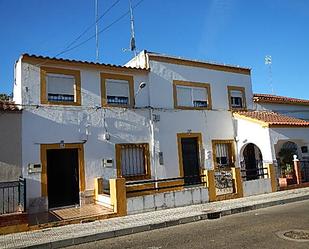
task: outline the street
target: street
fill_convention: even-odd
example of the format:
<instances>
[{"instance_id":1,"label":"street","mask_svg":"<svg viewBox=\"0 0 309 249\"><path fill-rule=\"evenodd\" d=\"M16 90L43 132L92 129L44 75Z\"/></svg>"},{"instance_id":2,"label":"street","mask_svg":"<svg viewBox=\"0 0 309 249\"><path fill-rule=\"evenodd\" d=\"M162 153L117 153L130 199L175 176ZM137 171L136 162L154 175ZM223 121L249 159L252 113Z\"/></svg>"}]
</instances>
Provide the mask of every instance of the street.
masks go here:
<instances>
[{"instance_id":1,"label":"street","mask_svg":"<svg viewBox=\"0 0 309 249\"><path fill-rule=\"evenodd\" d=\"M278 236L277 233L281 231L289 231L295 229L300 229L309 230L309 201L302 201L258 210L240 214L232 215L213 220L207 220L141 233L94 242L86 244L76 245L69 248L101 248L130 249L162 249L169 248L174 249L188 248L192 249L199 248L248 248L252 249L257 248L261 248L265 249L272 248L276 249L281 248L297 249L300 248L309 248L309 242L302 242L287 240Z\"/></svg>"}]
</instances>

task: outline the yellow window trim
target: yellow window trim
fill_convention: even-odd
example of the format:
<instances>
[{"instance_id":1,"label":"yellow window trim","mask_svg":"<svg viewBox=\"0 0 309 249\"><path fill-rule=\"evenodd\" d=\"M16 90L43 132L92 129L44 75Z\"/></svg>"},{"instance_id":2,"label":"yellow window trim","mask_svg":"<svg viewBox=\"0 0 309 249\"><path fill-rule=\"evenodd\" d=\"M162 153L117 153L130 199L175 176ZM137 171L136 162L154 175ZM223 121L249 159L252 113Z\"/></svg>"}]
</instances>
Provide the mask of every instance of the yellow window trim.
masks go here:
<instances>
[{"instance_id":1,"label":"yellow window trim","mask_svg":"<svg viewBox=\"0 0 309 249\"><path fill-rule=\"evenodd\" d=\"M199 160L199 164L201 168L200 156L200 152L202 147L202 134L200 133L178 133L177 136L178 153L179 167L179 173L180 177L184 177L183 161L182 156L182 148L181 139L184 138L197 138L198 144Z\"/></svg>"},{"instance_id":2,"label":"yellow window trim","mask_svg":"<svg viewBox=\"0 0 309 249\"><path fill-rule=\"evenodd\" d=\"M212 109L212 104L211 93L210 84L206 83L194 82L184 81L174 80L173 83L173 93L174 107L175 109L192 110L208 110ZM207 99L208 103L207 107L193 107L183 106L179 106L177 102L177 86L185 86L192 87L205 88L207 91Z\"/></svg>"},{"instance_id":3,"label":"yellow window trim","mask_svg":"<svg viewBox=\"0 0 309 249\"><path fill-rule=\"evenodd\" d=\"M41 179L41 196L43 197L47 197L48 195L47 182L48 181L47 176L47 150L54 149L78 149L78 153L79 173L79 191L84 193L85 189L85 177L84 156L84 151L83 144L75 143L77 144L72 144L66 143L68 144L64 144L64 148L59 146L61 145L59 144L41 144L40 146L41 162L42 166Z\"/></svg>"},{"instance_id":4,"label":"yellow window trim","mask_svg":"<svg viewBox=\"0 0 309 249\"><path fill-rule=\"evenodd\" d=\"M60 105L71 105L80 106L81 104L81 82L80 71L78 70L65 69L61 68L49 67L41 67L40 70L41 85L40 90L41 91L40 96L41 104ZM60 101L62 102L54 101L48 101L48 99L46 93L47 86L46 81L46 77L48 73L60 74L73 76L75 78L75 82L74 93L76 101L72 102L68 102Z\"/></svg>"},{"instance_id":5,"label":"yellow window trim","mask_svg":"<svg viewBox=\"0 0 309 249\"><path fill-rule=\"evenodd\" d=\"M137 180L150 179L151 177L150 159L149 144L147 143L129 143L125 144L117 144L115 145L116 157L116 163L117 173L117 177L125 177L127 181L128 180ZM144 159L146 164L145 167L145 175L138 176L126 177L122 175L121 163L122 161L121 153L121 149L122 147L133 146L131 145L138 146L142 146L144 149Z\"/></svg>"},{"instance_id":6,"label":"yellow window trim","mask_svg":"<svg viewBox=\"0 0 309 249\"><path fill-rule=\"evenodd\" d=\"M106 73L101 73L101 103L103 107L128 107L133 108L135 103L134 94L134 81L133 76L129 75L116 74ZM120 80L124 80L128 81L129 85L129 105L117 105L109 104L107 103L106 90L106 80L109 80L107 79Z\"/></svg>"},{"instance_id":7,"label":"yellow window trim","mask_svg":"<svg viewBox=\"0 0 309 249\"><path fill-rule=\"evenodd\" d=\"M234 86L227 86L228 96L229 110L236 110L238 111L243 110L247 110L246 100L245 89L244 87ZM231 91L234 91L232 90L236 91L240 91L242 92L243 106L242 108L238 108L232 107L231 98Z\"/></svg>"},{"instance_id":8,"label":"yellow window trim","mask_svg":"<svg viewBox=\"0 0 309 249\"><path fill-rule=\"evenodd\" d=\"M216 160L217 155L216 154L216 145L219 144L228 144L229 146L229 156L228 154L230 161L231 159L231 167L234 167L235 165L236 157L236 153L234 144L234 140L232 139L228 139L230 140L212 140L212 149L214 169L218 169L218 166Z\"/></svg>"}]
</instances>

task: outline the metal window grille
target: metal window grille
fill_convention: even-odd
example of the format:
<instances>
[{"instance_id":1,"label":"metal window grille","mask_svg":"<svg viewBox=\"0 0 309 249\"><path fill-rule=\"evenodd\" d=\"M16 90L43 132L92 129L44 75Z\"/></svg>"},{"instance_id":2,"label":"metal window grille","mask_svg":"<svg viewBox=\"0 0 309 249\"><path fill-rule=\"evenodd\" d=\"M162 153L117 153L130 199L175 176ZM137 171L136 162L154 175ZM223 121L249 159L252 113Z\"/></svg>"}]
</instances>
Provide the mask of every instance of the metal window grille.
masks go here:
<instances>
[{"instance_id":1,"label":"metal window grille","mask_svg":"<svg viewBox=\"0 0 309 249\"><path fill-rule=\"evenodd\" d=\"M230 160L229 156L230 154L229 149L229 144L224 143L220 144L221 143L217 144L216 145L216 160L218 167L226 167L230 165Z\"/></svg>"},{"instance_id":2,"label":"metal window grille","mask_svg":"<svg viewBox=\"0 0 309 249\"><path fill-rule=\"evenodd\" d=\"M148 155L149 153L148 144L122 144L121 147L121 172L122 176L127 178L142 177L147 175L148 161Z\"/></svg>"}]
</instances>

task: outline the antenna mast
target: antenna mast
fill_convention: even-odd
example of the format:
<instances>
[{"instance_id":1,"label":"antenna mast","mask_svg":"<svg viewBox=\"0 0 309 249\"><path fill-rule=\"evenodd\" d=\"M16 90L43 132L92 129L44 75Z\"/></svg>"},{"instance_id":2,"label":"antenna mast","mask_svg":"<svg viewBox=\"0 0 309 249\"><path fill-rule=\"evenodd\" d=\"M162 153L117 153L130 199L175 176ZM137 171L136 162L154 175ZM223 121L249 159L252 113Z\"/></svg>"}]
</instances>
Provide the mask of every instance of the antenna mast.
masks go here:
<instances>
[{"instance_id":1,"label":"antenna mast","mask_svg":"<svg viewBox=\"0 0 309 249\"><path fill-rule=\"evenodd\" d=\"M98 0L95 0L95 32L96 48L96 62L99 62L99 45L98 30Z\"/></svg>"},{"instance_id":2,"label":"antenna mast","mask_svg":"<svg viewBox=\"0 0 309 249\"><path fill-rule=\"evenodd\" d=\"M269 75L269 83L271 90L272 94L274 94L273 82L272 75L272 59L271 55L267 55L266 57L265 55L265 65L268 65Z\"/></svg>"},{"instance_id":3,"label":"antenna mast","mask_svg":"<svg viewBox=\"0 0 309 249\"><path fill-rule=\"evenodd\" d=\"M136 48L135 38L134 21L133 10L132 6L132 2L133 1L129 0L130 16L131 32L130 49L130 51L132 51L135 57L137 55Z\"/></svg>"}]
</instances>

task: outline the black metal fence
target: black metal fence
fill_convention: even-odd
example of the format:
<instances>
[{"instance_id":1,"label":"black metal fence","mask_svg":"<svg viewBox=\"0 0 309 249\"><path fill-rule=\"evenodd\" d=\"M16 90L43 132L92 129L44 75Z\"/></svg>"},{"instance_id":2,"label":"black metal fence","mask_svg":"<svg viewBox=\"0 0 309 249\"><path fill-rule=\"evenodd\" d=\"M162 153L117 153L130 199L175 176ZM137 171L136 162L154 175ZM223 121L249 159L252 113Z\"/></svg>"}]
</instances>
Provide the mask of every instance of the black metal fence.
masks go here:
<instances>
[{"instance_id":1,"label":"black metal fence","mask_svg":"<svg viewBox=\"0 0 309 249\"><path fill-rule=\"evenodd\" d=\"M26 189L26 183L25 179L21 178L17 181L5 182L0 182L0 215L19 212L23 212L25 211Z\"/></svg>"},{"instance_id":2,"label":"black metal fence","mask_svg":"<svg viewBox=\"0 0 309 249\"><path fill-rule=\"evenodd\" d=\"M153 179L149 180L135 181L130 181L126 182L126 187L130 187L137 186L145 184L147 187L139 189L136 189L128 190L127 193L134 193L152 191L156 191L174 189L174 188L183 187L204 185L207 183L206 179L206 175L196 175L194 176L178 177L174 178L170 178L153 180Z\"/></svg>"},{"instance_id":3,"label":"black metal fence","mask_svg":"<svg viewBox=\"0 0 309 249\"><path fill-rule=\"evenodd\" d=\"M309 161L300 161L301 172L302 180L303 183L308 182L309 182Z\"/></svg>"},{"instance_id":4,"label":"black metal fence","mask_svg":"<svg viewBox=\"0 0 309 249\"><path fill-rule=\"evenodd\" d=\"M269 176L268 172L268 168L257 168L255 169L242 169L241 171L242 179L245 181L255 180L259 179L268 178Z\"/></svg>"}]
</instances>

